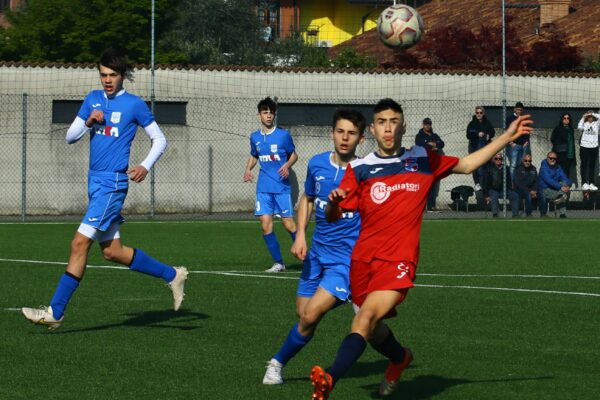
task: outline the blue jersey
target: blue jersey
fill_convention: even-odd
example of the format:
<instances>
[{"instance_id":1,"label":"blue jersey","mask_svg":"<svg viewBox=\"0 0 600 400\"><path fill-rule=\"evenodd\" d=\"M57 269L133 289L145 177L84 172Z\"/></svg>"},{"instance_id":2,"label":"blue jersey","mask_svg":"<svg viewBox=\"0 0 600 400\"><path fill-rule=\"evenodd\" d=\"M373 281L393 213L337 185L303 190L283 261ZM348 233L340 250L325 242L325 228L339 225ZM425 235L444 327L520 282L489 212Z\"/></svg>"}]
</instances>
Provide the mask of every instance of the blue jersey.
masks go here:
<instances>
[{"instance_id":1,"label":"blue jersey","mask_svg":"<svg viewBox=\"0 0 600 400\"><path fill-rule=\"evenodd\" d=\"M79 117L86 121L93 110L101 110L104 115L104 122L94 124L91 129L90 140L90 152L89 169L93 171L114 172L125 172L128 168L131 145L136 133L138 126L146 127L154 121L154 117L146 103L142 99L123 90L113 97L108 98L103 90L94 90L87 95L78 113Z\"/></svg>"},{"instance_id":2,"label":"blue jersey","mask_svg":"<svg viewBox=\"0 0 600 400\"><path fill-rule=\"evenodd\" d=\"M251 155L259 160L260 168L256 191L264 193L291 193L291 186L288 178L282 178L277 171L288 161L290 155L295 152L295 146L290 133L286 129L275 128L270 134L264 134L259 130L252 133L250 137Z\"/></svg>"},{"instance_id":3,"label":"blue jersey","mask_svg":"<svg viewBox=\"0 0 600 400\"><path fill-rule=\"evenodd\" d=\"M345 168L341 168L332 161L333 152L325 152L314 156L309 160L305 185L305 195L314 199L315 207L316 226L312 238L311 252L326 261L347 260L349 266L351 252L360 232L360 215L356 212L343 213L342 218L333 223L327 222L325 215L325 210L330 192L339 186L345 172Z\"/></svg>"}]
</instances>

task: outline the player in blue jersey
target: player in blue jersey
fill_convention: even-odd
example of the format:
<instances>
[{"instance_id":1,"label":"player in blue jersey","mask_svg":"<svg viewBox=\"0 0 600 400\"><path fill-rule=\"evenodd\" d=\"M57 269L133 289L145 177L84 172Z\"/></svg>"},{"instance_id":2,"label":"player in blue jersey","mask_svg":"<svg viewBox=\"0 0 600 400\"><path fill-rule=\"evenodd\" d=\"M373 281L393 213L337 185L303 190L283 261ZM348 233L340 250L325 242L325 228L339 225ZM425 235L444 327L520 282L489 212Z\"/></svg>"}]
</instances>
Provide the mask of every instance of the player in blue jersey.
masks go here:
<instances>
[{"instance_id":1,"label":"player in blue jersey","mask_svg":"<svg viewBox=\"0 0 600 400\"><path fill-rule=\"evenodd\" d=\"M276 104L271 98L267 97L258 103L258 115L261 127L250 135L250 156L247 162L244 177L244 182L250 182L254 179L252 169L260 162L260 170L256 190L255 215L259 217L263 233L263 238L274 263L266 272L283 272L285 268L279 244L273 228L273 215L279 215L284 226L294 241L296 233L296 225L293 218L293 206L291 198L291 187L289 179L290 168L298 159L291 134L286 130L275 126Z\"/></svg>"},{"instance_id":2,"label":"player in blue jersey","mask_svg":"<svg viewBox=\"0 0 600 400\"><path fill-rule=\"evenodd\" d=\"M364 140L365 118L360 112L353 110L339 110L334 114L331 135L335 151L329 151L315 155L309 160L304 192L299 203L298 212L298 229L296 239L291 250L296 257L305 262L297 289L296 310L299 320L291 329L278 353L268 362L263 384L272 385L283 384L282 367L310 341L319 322L326 313L337 305L347 301L350 293L349 280L350 255L360 230L360 218L358 213L347 213L335 223L328 223L325 218L325 210L330 192L339 186L347 164L354 159L357 146ZM315 210L316 224L311 247L307 255L307 245L305 231L313 210Z\"/></svg>"},{"instance_id":3,"label":"player in blue jersey","mask_svg":"<svg viewBox=\"0 0 600 400\"><path fill-rule=\"evenodd\" d=\"M55 330L63 322L65 308L84 275L89 251L94 241L98 242L105 259L129 266L131 270L163 279L170 287L174 300L174 309L178 311L184 296L184 284L188 274L185 268L166 265L152 258L141 250L121 245L119 226L125 220L120 214L128 189L128 179L138 183L143 181L154 164L167 147L166 139L147 105L142 99L123 90L123 80L131 74L125 57L109 49L102 54L98 67L102 89L89 92L66 136L67 144L75 143L87 133L90 138L90 154L88 180L88 206L87 211L71 243L71 252L66 271L60 279L49 307L33 308L22 308L23 315L32 322ZM128 168L131 145L139 125L143 127L152 144L149 154L138 166Z\"/></svg>"}]
</instances>

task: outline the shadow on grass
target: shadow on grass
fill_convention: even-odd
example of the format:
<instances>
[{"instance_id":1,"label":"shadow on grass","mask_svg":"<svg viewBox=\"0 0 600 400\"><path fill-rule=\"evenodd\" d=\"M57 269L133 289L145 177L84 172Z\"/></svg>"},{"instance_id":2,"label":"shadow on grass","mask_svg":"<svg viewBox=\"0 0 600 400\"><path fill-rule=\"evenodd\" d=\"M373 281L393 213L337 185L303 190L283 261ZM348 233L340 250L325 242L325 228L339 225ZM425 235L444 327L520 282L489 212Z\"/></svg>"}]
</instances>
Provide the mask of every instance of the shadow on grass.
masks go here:
<instances>
[{"instance_id":1,"label":"shadow on grass","mask_svg":"<svg viewBox=\"0 0 600 400\"><path fill-rule=\"evenodd\" d=\"M292 264L286 264L286 270L291 271L302 271L303 267L303 264L301 263L296 263Z\"/></svg>"},{"instance_id":2,"label":"shadow on grass","mask_svg":"<svg viewBox=\"0 0 600 400\"><path fill-rule=\"evenodd\" d=\"M452 378L435 375L422 375L416 377L411 380L401 381L397 389L392 395L386 398L393 399L414 400L429 399L444 392L450 388L456 386L468 384L478 384L527 381L549 380L554 378L550 376L479 380L475 380L456 378ZM380 360L369 362L357 362L346 374L344 378L372 376L376 377L375 383L361 386L364 389L371 392L371 398L381 398L378 392L380 381L387 366L387 360ZM307 369L306 377L294 377L286 378L286 381L304 381L309 382L309 375L310 369ZM408 369L416 368L416 364L411 364ZM343 385L343 379L339 382Z\"/></svg>"},{"instance_id":3,"label":"shadow on grass","mask_svg":"<svg viewBox=\"0 0 600 400\"><path fill-rule=\"evenodd\" d=\"M401 381L396 391L387 398L392 399L414 400L429 399L444 392L450 388L456 386L468 384L481 384L492 383L532 381L552 379L554 378L549 376L539 377L530 377L482 380L473 380L457 378L452 378L435 375L423 375L407 381ZM361 386L365 389L371 391L371 398L381 398L378 392L379 388L379 383Z\"/></svg>"},{"instance_id":4,"label":"shadow on grass","mask_svg":"<svg viewBox=\"0 0 600 400\"><path fill-rule=\"evenodd\" d=\"M186 331L200 328L200 320L210 317L206 314L190 311L183 308L176 312L172 310L148 311L137 313L133 313L123 314L128 318L120 322L79 329L65 330L60 330L52 333L59 334L78 333L82 332L99 331L115 328L128 327L141 327L174 329Z\"/></svg>"}]
</instances>

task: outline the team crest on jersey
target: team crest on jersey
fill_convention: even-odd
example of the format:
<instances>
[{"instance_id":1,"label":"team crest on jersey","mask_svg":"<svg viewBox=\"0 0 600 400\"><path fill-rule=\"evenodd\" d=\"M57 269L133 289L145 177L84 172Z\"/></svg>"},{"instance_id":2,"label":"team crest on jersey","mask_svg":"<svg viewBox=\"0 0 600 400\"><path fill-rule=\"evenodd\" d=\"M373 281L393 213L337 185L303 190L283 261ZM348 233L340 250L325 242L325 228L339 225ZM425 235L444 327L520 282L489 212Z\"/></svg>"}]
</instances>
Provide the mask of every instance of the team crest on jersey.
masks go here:
<instances>
[{"instance_id":1,"label":"team crest on jersey","mask_svg":"<svg viewBox=\"0 0 600 400\"><path fill-rule=\"evenodd\" d=\"M121 116L121 112L112 112L111 115L110 121L115 124L117 124L120 122Z\"/></svg>"},{"instance_id":2,"label":"team crest on jersey","mask_svg":"<svg viewBox=\"0 0 600 400\"><path fill-rule=\"evenodd\" d=\"M412 157L408 157L405 161L405 170L409 172L417 172L418 170L418 162L417 158Z\"/></svg>"},{"instance_id":3,"label":"team crest on jersey","mask_svg":"<svg viewBox=\"0 0 600 400\"><path fill-rule=\"evenodd\" d=\"M271 151L272 153L276 153L277 151L277 144L271 144Z\"/></svg>"}]
</instances>

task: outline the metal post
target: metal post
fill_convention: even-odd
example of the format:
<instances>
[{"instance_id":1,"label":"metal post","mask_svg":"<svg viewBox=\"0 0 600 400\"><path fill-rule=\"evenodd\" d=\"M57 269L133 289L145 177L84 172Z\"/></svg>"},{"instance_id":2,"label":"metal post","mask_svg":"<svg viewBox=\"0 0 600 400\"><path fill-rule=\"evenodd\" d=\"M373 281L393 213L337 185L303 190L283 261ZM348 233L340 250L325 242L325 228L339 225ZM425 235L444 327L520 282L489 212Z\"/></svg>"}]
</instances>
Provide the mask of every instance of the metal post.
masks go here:
<instances>
[{"instance_id":1,"label":"metal post","mask_svg":"<svg viewBox=\"0 0 600 400\"><path fill-rule=\"evenodd\" d=\"M27 134L28 126L27 128L28 114L28 97L27 93L23 93L22 98L22 183L21 187L22 191L21 196L21 220L24 222L26 219L26 198L27 164Z\"/></svg>"},{"instance_id":2,"label":"metal post","mask_svg":"<svg viewBox=\"0 0 600 400\"><path fill-rule=\"evenodd\" d=\"M151 108L153 115L155 108L155 0L152 0L151 3L151 96L150 94L151 102ZM155 165L150 172L150 217L154 219L155 213Z\"/></svg>"},{"instance_id":3,"label":"metal post","mask_svg":"<svg viewBox=\"0 0 600 400\"><path fill-rule=\"evenodd\" d=\"M502 125L506 130L506 106L507 102L506 95L506 32L505 5L505 0L502 0L502 111L502 116L503 120ZM503 217L506 217L506 213L507 209L506 204L507 195L506 174L506 167L508 158L507 155L507 148L504 149L503 176Z\"/></svg>"},{"instance_id":4,"label":"metal post","mask_svg":"<svg viewBox=\"0 0 600 400\"><path fill-rule=\"evenodd\" d=\"M214 183L213 174L213 149L212 145L209 145L208 152L208 213L212 215L213 209L213 187Z\"/></svg>"}]
</instances>

